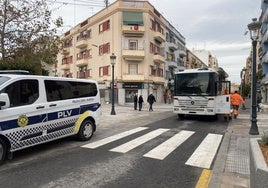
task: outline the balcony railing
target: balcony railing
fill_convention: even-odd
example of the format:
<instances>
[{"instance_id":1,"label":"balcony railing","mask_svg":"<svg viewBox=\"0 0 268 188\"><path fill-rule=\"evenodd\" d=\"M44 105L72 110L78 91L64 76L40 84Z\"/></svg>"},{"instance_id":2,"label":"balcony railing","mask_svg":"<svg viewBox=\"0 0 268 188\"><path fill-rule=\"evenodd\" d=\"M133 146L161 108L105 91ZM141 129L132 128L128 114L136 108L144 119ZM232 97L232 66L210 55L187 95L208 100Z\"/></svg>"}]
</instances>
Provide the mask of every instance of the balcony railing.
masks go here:
<instances>
[{"instance_id":1,"label":"balcony railing","mask_svg":"<svg viewBox=\"0 0 268 188\"><path fill-rule=\"evenodd\" d=\"M62 55L66 55L70 54L70 49L68 48L63 48L62 53Z\"/></svg>"},{"instance_id":2,"label":"balcony railing","mask_svg":"<svg viewBox=\"0 0 268 188\"><path fill-rule=\"evenodd\" d=\"M145 80L145 78L143 74L133 75L126 74L122 75L122 77L123 81L128 82L140 82Z\"/></svg>"},{"instance_id":3,"label":"balcony railing","mask_svg":"<svg viewBox=\"0 0 268 188\"><path fill-rule=\"evenodd\" d=\"M165 63L165 57L156 53L155 55L154 53L153 60L154 62L159 63Z\"/></svg>"},{"instance_id":4,"label":"balcony railing","mask_svg":"<svg viewBox=\"0 0 268 188\"><path fill-rule=\"evenodd\" d=\"M122 31L125 36L130 37L142 37L144 35L145 31L145 27L144 26L140 26L136 25L138 26L128 25L123 25L122 27Z\"/></svg>"},{"instance_id":5,"label":"balcony railing","mask_svg":"<svg viewBox=\"0 0 268 188\"><path fill-rule=\"evenodd\" d=\"M154 35L154 39L160 42L165 42L165 35L159 32L155 32Z\"/></svg>"},{"instance_id":6,"label":"balcony railing","mask_svg":"<svg viewBox=\"0 0 268 188\"><path fill-rule=\"evenodd\" d=\"M76 66L80 66L78 67L88 65L88 58L86 59L80 59L76 61Z\"/></svg>"},{"instance_id":7,"label":"balcony railing","mask_svg":"<svg viewBox=\"0 0 268 188\"><path fill-rule=\"evenodd\" d=\"M152 79L154 83L158 83L162 84L165 83L165 78L164 77L160 77L154 76L156 77L152 77Z\"/></svg>"},{"instance_id":8,"label":"balcony railing","mask_svg":"<svg viewBox=\"0 0 268 188\"><path fill-rule=\"evenodd\" d=\"M83 39L85 40L81 40L77 41L76 46L78 48L83 48L87 47L88 43L87 40Z\"/></svg>"},{"instance_id":9,"label":"balcony railing","mask_svg":"<svg viewBox=\"0 0 268 188\"><path fill-rule=\"evenodd\" d=\"M60 67L60 69L65 70L69 70L70 68L70 63L67 64L66 62L64 65L63 63Z\"/></svg>"},{"instance_id":10,"label":"balcony railing","mask_svg":"<svg viewBox=\"0 0 268 188\"><path fill-rule=\"evenodd\" d=\"M145 51L141 49L142 50L133 50L125 49L122 51L122 55L125 60L132 61L142 61L144 59L145 55Z\"/></svg>"}]
</instances>

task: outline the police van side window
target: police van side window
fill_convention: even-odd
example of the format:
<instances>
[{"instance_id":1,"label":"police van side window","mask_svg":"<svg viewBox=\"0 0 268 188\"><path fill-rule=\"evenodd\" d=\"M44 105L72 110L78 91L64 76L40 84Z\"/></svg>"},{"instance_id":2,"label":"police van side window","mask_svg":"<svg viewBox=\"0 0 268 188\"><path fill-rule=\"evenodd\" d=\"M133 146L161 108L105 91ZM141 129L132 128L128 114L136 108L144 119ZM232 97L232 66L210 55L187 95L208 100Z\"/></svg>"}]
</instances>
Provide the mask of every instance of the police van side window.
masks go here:
<instances>
[{"instance_id":1,"label":"police van side window","mask_svg":"<svg viewBox=\"0 0 268 188\"><path fill-rule=\"evenodd\" d=\"M85 82L65 81L45 80L45 84L47 99L48 102L77 98L87 97L96 96L98 91L97 92L97 88L96 84L92 83Z\"/></svg>"},{"instance_id":2,"label":"police van side window","mask_svg":"<svg viewBox=\"0 0 268 188\"><path fill-rule=\"evenodd\" d=\"M7 93L9 97L10 101L10 107L15 107L19 106L32 104L38 99L39 95L39 90L38 81L36 80L19 80L21 81L17 81L11 84L2 90L2 93Z\"/></svg>"}]
</instances>

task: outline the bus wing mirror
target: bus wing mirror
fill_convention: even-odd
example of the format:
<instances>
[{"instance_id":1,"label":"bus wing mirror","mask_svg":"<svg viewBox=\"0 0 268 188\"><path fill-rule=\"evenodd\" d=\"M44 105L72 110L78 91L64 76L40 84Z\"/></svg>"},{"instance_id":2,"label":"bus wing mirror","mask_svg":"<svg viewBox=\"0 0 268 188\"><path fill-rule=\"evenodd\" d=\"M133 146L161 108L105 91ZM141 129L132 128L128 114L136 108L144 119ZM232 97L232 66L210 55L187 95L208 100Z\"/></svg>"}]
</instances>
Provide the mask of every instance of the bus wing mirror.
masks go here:
<instances>
[{"instance_id":1,"label":"bus wing mirror","mask_svg":"<svg viewBox=\"0 0 268 188\"><path fill-rule=\"evenodd\" d=\"M9 97L7 93L1 93L0 96L0 109L2 110L10 107L10 102Z\"/></svg>"}]
</instances>

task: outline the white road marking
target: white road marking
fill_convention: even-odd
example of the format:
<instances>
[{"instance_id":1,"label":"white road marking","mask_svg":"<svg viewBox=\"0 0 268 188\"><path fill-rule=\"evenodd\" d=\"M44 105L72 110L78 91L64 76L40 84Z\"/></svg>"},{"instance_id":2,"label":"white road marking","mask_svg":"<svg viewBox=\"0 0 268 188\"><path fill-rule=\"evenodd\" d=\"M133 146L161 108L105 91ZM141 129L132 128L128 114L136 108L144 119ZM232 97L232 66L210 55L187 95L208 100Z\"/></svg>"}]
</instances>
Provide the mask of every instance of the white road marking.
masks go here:
<instances>
[{"instance_id":1,"label":"white road marking","mask_svg":"<svg viewBox=\"0 0 268 188\"><path fill-rule=\"evenodd\" d=\"M206 137L198 147L187 161L185 164L187 165L194 166L198 167L205 168L209 169L219 146L222 138L222 135L214 134L208 134Z\"/></svg>"},{"instance_id":2,"label":"white road marking","mask_svg":"<svg viewBox=\"0 0 268 188\"><path fill-rule=\"evenodd\" d=\"M152 139L169 130L170 129L158 129L153 131L152 131L142 136L128 142L117 147L110 150L111 151L116 152L125 153L135 148Z\"/></svg>"},{"instance_id":3,"label":"white road marking","mask_svg":"<svg viewBox=\"0 0 268 188\"><path fill-rule=\"evenodd\" d=\"M181 131L155 148L144 155L143 156L156 159L162 160L165 158L173 151L185 141L193 134L196 132L190 131Z\"/></svg>"},{"instance_id":4,"label":"white road marking","mask_svg":"<svg viewBox=\"0 0 268 188\"><path fill-rule=\"evenodd\" d=\"M91 148L93 149L104 145L109 143L120 139L130 135L146 129L148 129L148 127L140 127L127 131L123 132L116 135L111 136L100 140L95 142L91 143L81 146L82 147L87 148Z\"/></svg>"}]
</instances>

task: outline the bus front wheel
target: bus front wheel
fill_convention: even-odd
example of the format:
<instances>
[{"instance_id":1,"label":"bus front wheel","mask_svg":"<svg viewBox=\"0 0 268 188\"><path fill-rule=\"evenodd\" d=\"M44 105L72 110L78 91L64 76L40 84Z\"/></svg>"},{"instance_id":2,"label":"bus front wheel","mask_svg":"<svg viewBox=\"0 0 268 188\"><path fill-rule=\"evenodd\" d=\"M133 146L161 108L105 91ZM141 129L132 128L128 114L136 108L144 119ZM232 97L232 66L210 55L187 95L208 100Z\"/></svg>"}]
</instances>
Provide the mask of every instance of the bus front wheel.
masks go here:
<instances>
[{"instance_id":1,"label":"bus front wheel","mask_svg":"<svg viewBox=\"0 0 268 188\"><path fill-rule=\"evenodd\" d=\"M180 120L184 120L184 114L178 114L178 119Z\"/></svg>"}]
</instances>

